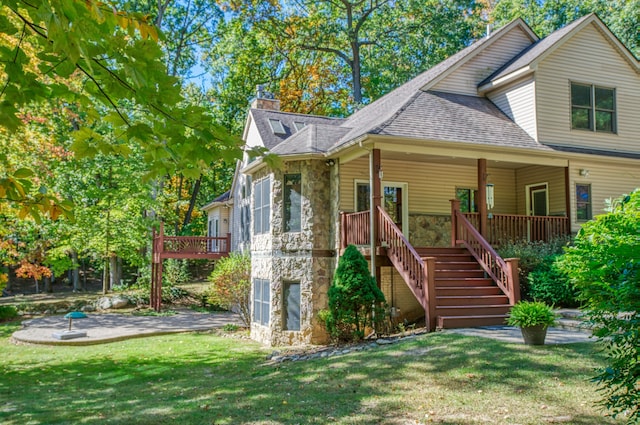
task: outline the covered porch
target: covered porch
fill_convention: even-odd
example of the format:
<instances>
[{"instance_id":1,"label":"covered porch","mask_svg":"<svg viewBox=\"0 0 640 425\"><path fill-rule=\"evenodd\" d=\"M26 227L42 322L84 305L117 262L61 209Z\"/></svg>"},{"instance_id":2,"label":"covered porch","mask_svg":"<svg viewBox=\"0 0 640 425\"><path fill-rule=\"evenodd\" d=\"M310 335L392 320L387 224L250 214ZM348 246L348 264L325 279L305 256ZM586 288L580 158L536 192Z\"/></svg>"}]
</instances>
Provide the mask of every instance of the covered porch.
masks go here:
<instances>
[{"instance_id":1,"label":"covered porch","mask_svg":"<svg viewBox=\"0 0 640 425\"><path fill-rule=\"evenodd\" d=\"M421 153L408 154L372 148L367 157L354 159L340 165L341 212L340 217L340 247L357 244L370 259L372 272L382 286L381 269L390 266L400 275L423 310L428 329L503 323L509 307L520 299L517 259L502 259L495 250L495 246L510 241L547 241L570 233L569 169L566 161L530 162L520 157L507 161L504 155L492 158L462 158Z\"/></svg>"}]
</instances>

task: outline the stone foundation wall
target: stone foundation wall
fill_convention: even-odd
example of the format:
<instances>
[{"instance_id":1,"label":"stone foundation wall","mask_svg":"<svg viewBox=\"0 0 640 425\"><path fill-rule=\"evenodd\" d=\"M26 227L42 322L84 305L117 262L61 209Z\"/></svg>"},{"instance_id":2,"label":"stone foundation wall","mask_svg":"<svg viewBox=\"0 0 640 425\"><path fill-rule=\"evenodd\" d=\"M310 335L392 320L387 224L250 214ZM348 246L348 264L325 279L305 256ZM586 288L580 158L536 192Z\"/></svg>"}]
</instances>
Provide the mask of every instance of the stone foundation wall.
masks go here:
<instances>
[{"instance_id":1,"label":"stone foundation wall","mask_svg":"<svg viewBox=\"0 0 640 425\"><path fill-rule=\"evenodd\" d=\"M451 217L448 215L441 215L419 214L409 213L409 241L415 247L425 247L429 246L436 247L445 247L450 246L451 240Z\"/></svg>"}]
</instances>

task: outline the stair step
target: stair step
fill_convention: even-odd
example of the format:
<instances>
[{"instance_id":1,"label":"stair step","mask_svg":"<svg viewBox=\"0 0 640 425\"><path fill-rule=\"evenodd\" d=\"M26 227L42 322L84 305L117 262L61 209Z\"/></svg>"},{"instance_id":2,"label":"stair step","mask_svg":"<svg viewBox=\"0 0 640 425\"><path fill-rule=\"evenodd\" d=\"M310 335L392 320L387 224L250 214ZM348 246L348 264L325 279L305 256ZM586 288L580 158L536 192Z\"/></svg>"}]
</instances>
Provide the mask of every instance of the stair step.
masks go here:
<instances>
[{"instance_id":1,"label":"stair step","mask_svg":"<svg viewBox=\"0 0 640 425\"><path fill-rule=\"evenodd\" d=\"M436 295L436 301L438 306L475 306L488 305L492 306L499 305L508 305L509 301L505 295Z\"/></svg>"},{"instance_id":2,"label":"stair step","mask_svg":"<svg viewBox=\"0 0 640 425\"><path fill-rule=\"evenodd\" d=\"M445 296L468 295L476 295L480 296L485 295L503 295L502 291L499 287L495 286L442 286L440 287L436 286L436 292L437 296Z\"/></svg>"},{"instance_id":3,"label":"stair step","mask_svg":"<svg viewBox=\"0 0 640 425\"><path fill-rule=\"evenodd\" d=\"M472 269L466 270L462 270L440 269L436 269L436 278L485 278L485 274L484 270L480 269L470 270Z\"/></svg>"},{"instance_id":4,"label":"stair step","mask_svg":"<svg viewBox=\"0 0 640 425\"><path fill-rule=\"evenodd\" d=\"M436 261L436 270L448 270L452 269L459 270L482 270L482 268L477 261L464 261L446 262Z\"/></svg>"},{"instance_id":5,"label":"stair step","mask_svg":"<svg viewBox=\"0 0 640 425\"><path fill-rule=\"evenodd\" d=\"M570 330L578 331L590 334L593 332L590 326L587 322L577 319L564 318L560 318L556 320L555 327L563 329Z\"/></svg>"},{"instance_id":6,"label":"stair step","mask_svg":"<svg viewBox=\"0 0 640 425\"><path fill-rule=\"evenodd\" d=\"M494 315L507 314L511 306L508 304L500 304L496 305L469 305L447 306L436 306L436 316L467 316Z\"/></svg>"},{"instance_id":7,"label":"stair step","mask_svg":"<svg viewBox=\"0 0 640 425\"><path fill-rule=\"evenodd\" d=\"M428 256L435 256L439 254L468 254L468 250L466 248L458 247L414 247L414 248L418 254Z\"/></svg>"},{"instance_id":8,"label":"stair step","mask_svg":"<svg viewBox=\"0 0 640 425\"><path fill-rule=\"evenodd\" d=\"M477 315L455 316L438 316L436 320L437 322L437 328L442 329L448 329L468 327L473 327L497 325L504 325L507 314L494 314L492 315Z\"/></svg>"},{"instance_id":9,"label":"stair step","mask_svg":"<svg viewBox=\"0 0 640 425\"><path fill-rule=\"evenodd\" d=\"M424 259L428 257L435 257L437 262L474 262L475 258L470 254L448 254L430 255L426 255L419 253L420 257Z\"/></svg>"},{"instance_id":10,"label":"stair step","mask_svg":"<svg viewBox=\"0 0 640 425\"><path fill-rule=\"evenodd\" d=\"M493 283L492 279L488 278L440 278L436 276L435 281L436 287L441 286L491 286Z\"/></svg>"}]
</instances>

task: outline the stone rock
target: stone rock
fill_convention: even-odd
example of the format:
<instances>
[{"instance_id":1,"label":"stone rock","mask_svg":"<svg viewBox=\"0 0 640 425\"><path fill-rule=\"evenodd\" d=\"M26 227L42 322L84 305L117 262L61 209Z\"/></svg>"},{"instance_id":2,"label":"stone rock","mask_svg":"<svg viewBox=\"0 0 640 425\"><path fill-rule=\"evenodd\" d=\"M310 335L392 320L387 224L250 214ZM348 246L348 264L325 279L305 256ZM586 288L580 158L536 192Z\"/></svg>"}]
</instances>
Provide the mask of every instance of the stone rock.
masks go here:
<instances>
[{"instance_id":1,"label":"stone rock","mask_svg":"<svg viewBox=\"0 0 640 425\"><path fill-rule=\"evenodd\" d=\"M124 308L125 307L129 305L129 301L127 298L120 296L116 296L111 298L111 308L116 309Z\"/></svg>"},{"instance_id":2,"label":"stone rock","mask_svg":"<svg viewBox=\"0 0 640 425\"><path fill-rule=\"evenodd\" d=\"M68 312L68 309L62 308L60 309L58 309L54 312L57 314L63 314Z\"/></svg>"},{"instance_id":3,"label":"stone rock","mask_svg":"<svg viewBox=\"0 0 640 425\"><path fill-rule=\"evenodd\" d=\"M107 297L102 297L97 300L96 305L97 309L102 310L107 310L111 308L112 304L111 298Z\"/></svg>"},{"instance_id":4,"label":"stone rock","mask_svg":"<svg viewBox=\"0 0 640 425\"><path fill-rule=\"evenodd\" d=\"M96 310L96 308L92 305L83 305L80 310L83 312L92 312Z\"/></svg>"},{"instance_id":5,"label":"stone rock","mask_svg":"<svg viewBox=\"0 0 640 425\"><path fill-rule=\"evenodd\" d=\"M386 345L393 344L394 341L386 339L381 338L376 340L376 344L381 345Z\"/></svg>"}]
</instances>

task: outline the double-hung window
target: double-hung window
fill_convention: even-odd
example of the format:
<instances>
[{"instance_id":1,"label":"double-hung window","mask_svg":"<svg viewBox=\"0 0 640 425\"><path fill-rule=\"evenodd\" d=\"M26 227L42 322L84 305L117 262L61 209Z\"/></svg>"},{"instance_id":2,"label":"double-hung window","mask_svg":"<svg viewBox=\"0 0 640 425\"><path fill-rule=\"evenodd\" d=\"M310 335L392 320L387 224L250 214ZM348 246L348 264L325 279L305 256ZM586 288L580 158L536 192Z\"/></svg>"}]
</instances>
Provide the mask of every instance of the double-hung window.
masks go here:
<instances>
[{"instance_id":1,"label":"double-hung window","mask_svg":"<svg viewBox=\"0 0 640 425\"><path fill-rule=\"evenodd\" d=\"M581 129L599 132L605 132L614 133L617 131L616 126L616 106L615 89L585 84L575 83L571 83L571 121L572 129Z\"/></svg>"},{"instance_id":2,"label":"double-hung window","mask_svg":"<svg viewBox=\"0 0 640 425\"><path fill-rule=\"evenodd\" d=\"M254 192L254 207L253 211L254 227L254 234L258 234L267 233L270 229L270 202L271 198L270 185L270 178L267 177L255 183Z\"/></svg>"},{"instance_id":3,"label":"double-hung window","mask_svg":"<svg viewBox=\"0 0 640 425\"><path fill-rule=\"evenodd\" d=\"M267 279L254 279L253 282L253 322L260 324L265 326L269 324L270 314L270 281Z\"/></svg>"},{"instance_id":4,"label":"double-hung window","mask_svg":"<svg viewBox=\"0 0 640 425\"><path fill-rule=\"evenodd\" d=\"M301 174L284 174L284 220L285 232L297 232L301 231Z\"/></svg>"}]
</instances>

